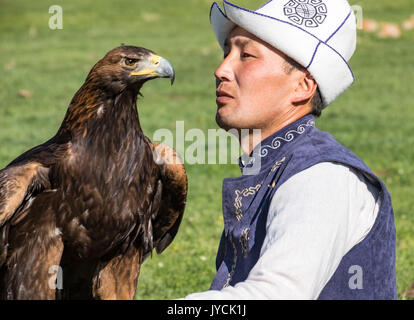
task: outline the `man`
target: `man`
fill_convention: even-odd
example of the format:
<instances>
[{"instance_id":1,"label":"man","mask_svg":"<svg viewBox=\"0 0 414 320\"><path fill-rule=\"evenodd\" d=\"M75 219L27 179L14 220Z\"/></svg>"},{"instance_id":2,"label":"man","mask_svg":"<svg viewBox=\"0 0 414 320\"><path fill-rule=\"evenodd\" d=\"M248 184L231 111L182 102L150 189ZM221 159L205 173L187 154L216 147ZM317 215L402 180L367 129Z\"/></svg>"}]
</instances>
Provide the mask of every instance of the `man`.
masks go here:
<instances>
[{"instance_id":1,"label":"man","mask_svg":"<svg viewBox=\"0 0 414 320\"><path fill-rule=\"evenodd\" d=\"M353 74L347 63L355 50L356 38L355 16L346 0L273 0L255 11L251 11L224 0L224 13L215 2L209 16L218 41L224 51L224 59L214 74L217 80L217 123L224 129L260 129L262 142L256 146L249 144L250 161L239 161L243 173L260 163L258 173L223 180L223 212L225 225L216 259L217 273L208 292L190 294L187 299L396 299L395 262L395 227L390 195L385 186L358 157L335 141L332 136L315 128L315 117L353 83Z\"/></svg>"}]
</instances>

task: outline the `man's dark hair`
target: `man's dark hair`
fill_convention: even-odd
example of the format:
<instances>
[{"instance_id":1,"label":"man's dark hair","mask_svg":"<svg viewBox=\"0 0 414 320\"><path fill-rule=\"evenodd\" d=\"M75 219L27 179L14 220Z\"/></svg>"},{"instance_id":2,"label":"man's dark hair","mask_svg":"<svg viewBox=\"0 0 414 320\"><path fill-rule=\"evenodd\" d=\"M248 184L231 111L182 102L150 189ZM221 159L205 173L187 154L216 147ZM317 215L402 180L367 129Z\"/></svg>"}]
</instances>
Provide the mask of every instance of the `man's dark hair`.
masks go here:
<instances>
[{"instance_id":1,"label":"man's dark hair","mask_svg":"<svg viewBox=\"0 0 414 320\"><path fill-rule=\"evenodd\" d=\"M311 114L315 115L316 117L320 117L322 112L324 108L322 97L318 86L316 90L316 91L311 101L312 110ZM306 71L306 68L305 68L297 62L288 56L285 55L286 62L287 66L286 67L286 71L289 75L294 69L302 70L300 71Z\"/></svg>"}]
</instances>

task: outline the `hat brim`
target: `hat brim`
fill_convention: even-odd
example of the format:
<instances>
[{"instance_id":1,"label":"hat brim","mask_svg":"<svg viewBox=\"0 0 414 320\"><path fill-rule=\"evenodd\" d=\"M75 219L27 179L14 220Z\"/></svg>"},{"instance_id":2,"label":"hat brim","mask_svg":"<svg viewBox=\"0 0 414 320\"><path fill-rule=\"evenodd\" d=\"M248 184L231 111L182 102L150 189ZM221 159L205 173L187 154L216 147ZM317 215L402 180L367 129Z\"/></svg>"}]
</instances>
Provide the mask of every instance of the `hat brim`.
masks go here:
<instances>
[{"instance_id":1,"label":"hat brim","mask_svg":"<svg viewBox=\"0 0 414 320\"><path fill-rule=\"evenodd\" d=\"M241 27L274 47L290 57L299 63L307 69L315 79L318 84L323 99L324 107L328 105L347 89L354 81L354 77L352 71L345 58L325 41L321 40L306 30L292 23L243 8L225 0L223 0L224 10L223 12L217 2L214 2L210 11L210 21L220 47L224 50L224 46L226 39L231 31L237 26ZM336 79L340 79L333 91L332 83Z\"/></svg>"}]
</instances>

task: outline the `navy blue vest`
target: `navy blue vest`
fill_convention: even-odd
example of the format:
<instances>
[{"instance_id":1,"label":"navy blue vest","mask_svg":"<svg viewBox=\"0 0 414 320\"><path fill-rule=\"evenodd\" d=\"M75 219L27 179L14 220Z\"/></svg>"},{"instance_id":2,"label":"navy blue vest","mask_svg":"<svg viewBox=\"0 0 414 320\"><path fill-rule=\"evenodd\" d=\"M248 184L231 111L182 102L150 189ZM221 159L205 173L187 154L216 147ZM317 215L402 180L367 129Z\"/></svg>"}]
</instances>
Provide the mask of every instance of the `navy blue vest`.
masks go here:
<instances>
[{"instance_id":1,"label":"navy blue vest","mask_svg":"<svg viewBox=\"0 0 414 320\"><path fill-rule=\"evenodd\" d=\"M216 261L217 272L210 289L218 290L245 280L258 259L265 236L267 215L272 197L278 188L292 176L318 163L325 162L334 162L346 165L364 174L380 191L379 196L381 203L379 213L372 229L363 241L353 247L342 259L337 269L320 294L319 299L396 299L395 250L396 238L394 218L390 195L385 186L357 156L341 145L329 134L316 129L313 115L307 115L284 128L264 140L253 151L247 163L240 159L240 166L244 174L240 177L223 179L223 200L224 230L221 238ZM359 270L362 274L362 285L352 286L352 276ZM251 172L256 174L245 174Z\"/></svg>"}]
</instances>

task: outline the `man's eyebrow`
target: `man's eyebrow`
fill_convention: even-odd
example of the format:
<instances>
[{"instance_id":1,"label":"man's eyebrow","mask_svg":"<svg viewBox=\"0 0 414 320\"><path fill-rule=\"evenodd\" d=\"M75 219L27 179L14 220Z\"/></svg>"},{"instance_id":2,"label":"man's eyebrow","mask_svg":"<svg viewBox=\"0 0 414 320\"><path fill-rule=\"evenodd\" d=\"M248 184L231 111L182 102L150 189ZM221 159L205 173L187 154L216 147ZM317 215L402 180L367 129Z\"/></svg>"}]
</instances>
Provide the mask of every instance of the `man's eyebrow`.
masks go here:
<instances>
[{"instance_id":1,"label":"man's eyebrow","mask_svg":"<svg viewBox=\"0 0 414 320\"><path fill-rule=\"evenodd\" d=\"M245 47L250 41L251 43L251 39L237 39L234 41L234 45L238 47ZM228 48L232 45L231 44L228 38L225 40L224 47Z\"/></svg>"}]
</instances>

